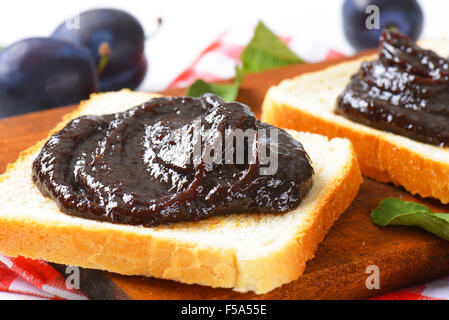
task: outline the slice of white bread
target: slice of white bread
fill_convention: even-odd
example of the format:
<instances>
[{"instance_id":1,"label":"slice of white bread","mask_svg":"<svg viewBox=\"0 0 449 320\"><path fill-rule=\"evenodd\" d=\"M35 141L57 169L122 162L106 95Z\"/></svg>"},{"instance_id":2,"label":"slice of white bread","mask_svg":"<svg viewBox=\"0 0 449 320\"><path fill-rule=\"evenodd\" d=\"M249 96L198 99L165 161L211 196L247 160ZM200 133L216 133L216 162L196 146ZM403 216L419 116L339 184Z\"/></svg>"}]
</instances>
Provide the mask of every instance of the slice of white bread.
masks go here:
<instances>
[{"instance_id":1,"label":"slice of white bread","mask_svg":"<svg viewBox=\"0 0 449 320\"><path fill-rule=\"evenodd\" d=\"M354 198L362 181L361 174L352 145L347 139L329 139L323 136L307 133L291 132L304 146L311 158L315 172L312 189L297 209L285 214L234 215L207 219L202 221L149 228L100 222L73 217L60 212L53 201L42 196L31 180L31 164L45 141L40 142L21 154L17 162L8 166L7 172L0 177L0 252L11 256L22 255L33 258L39 258L58 263L105 270L128 275L142 275L212 286L230 288L241 292L252 291L262 294L299 277L304 270L306 261L312 258L317 247L333 223L350 204ZM69 120L81 115L110 113L124 110L144 102L155 95L123 91L116 93L94 94L90 100L82 103L79 109L67 117L53 132L63 127Z\"/></svg>"},{"instance_id":2,"label":"slice of white bread","mask_svg":"<svg viewBox=\"0 0 449 320\"><path fill-rule=\"evenodd\" d=\"M344 62L321 71L305 74L292 79L286 80L268 90L262 108L262 120L278 127L312 132L325 135L331 138L338 137L345 137L351 140L356 151L361 169L364 175L382 182L392 182L403 187L413 194L418 194L424 197L431 197L439 199L442 203L449 203L449 149L422 143L402 136L368 127L349 120L333 113L337 98L344 90L352 75L358 71L362 61L374 60L378 55L373 55L353 61ZM422 47L433 50L443 57L449 56L449 40L429 40L418 43Z\"/></svg>"}]
</instances>

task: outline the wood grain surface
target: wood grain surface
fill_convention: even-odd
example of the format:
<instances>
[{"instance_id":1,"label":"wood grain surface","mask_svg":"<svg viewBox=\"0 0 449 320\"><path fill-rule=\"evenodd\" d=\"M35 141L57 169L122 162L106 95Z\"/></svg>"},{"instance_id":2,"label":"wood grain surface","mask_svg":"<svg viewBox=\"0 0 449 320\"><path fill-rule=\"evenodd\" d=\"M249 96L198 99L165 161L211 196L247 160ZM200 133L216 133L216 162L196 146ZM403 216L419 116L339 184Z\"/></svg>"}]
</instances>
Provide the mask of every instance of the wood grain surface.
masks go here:
<instances>
[{"instance_id":1,"label":"wood grain surface","mask_svg":"<svg viewBox=\"0 0 449 320\"><path fill-rule=\"evenodd\" d=\"M350 207L333 226L317 250L315 258L308 263L304 275L297 280L264 295L257 296L252 293L241 294L227 289L217 289L196 285L187 285L171 281L151 278L123 276L106 272L84 269L81 281L84 292L92 298L101 299L300 299L356 299L367 298L449 274L449 242L443 240L416 228L400 227L381 228L374 225L369 218L370 213L379 203L383 199L390 196L422 203L439 212L449 212L449 207L442 205L437 201L412 196L400 188L365 179L357 197ZM0 172L4 171L7 164L14 161L20 152L46 136L48 131L61 119L62 115L76 107L72 106L44 111L0 120ZM296 65L246 76L238 100L249 105L258 116L266 90L283 79L324 68L351 57L321 63ZM380 272L380 289L367 290L365 283L368 276L366 270L369 265L378 265ZM184 93L184 89L166 90L166 95L180 95Z\"/></svg>"}]
</instances>

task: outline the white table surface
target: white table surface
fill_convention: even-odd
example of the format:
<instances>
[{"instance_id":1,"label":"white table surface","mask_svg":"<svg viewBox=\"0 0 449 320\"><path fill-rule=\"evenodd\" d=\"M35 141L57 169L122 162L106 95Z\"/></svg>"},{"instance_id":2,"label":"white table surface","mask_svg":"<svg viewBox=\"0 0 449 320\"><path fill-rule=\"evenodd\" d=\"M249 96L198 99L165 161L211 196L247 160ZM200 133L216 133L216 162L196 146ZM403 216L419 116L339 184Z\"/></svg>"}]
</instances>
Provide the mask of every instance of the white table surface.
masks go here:
<instances>
[{"instance_id":1,"label":"white table surface","mask_svg":"<svg viewBox=\"0 0 449 320\"><path fill-rule=\"evenodd\" d=\"M313 60L317 51L321 51L325 48L334 48L346 54L353 52L343 36L341 10L343 0L269 0L250 1L240 0L192 0L188 1L174 0L147 1L137 0L88 0L66 1L42 0L38 1L16 0L3 3L0 12L0 45L6 45L23 38L34 36L48 36L62 21L78 12L97 7L114 7L126 10L133 14L140 20L148 34L154 29L157 17L163 17L164 24L159 33L146 43L146 53L150 62L150 71L140 89L148 91L162 90L183 70L187 67L198 54L203 49L222 32L232 27L253 26L258 20L262 20L278 34L291 35L301 40L299 53L304 59ZM449 0L427 0L421 2L426 14L426 22L422 37L449 37L449 32L447 15Z\"/></svg>"}]
</instances>

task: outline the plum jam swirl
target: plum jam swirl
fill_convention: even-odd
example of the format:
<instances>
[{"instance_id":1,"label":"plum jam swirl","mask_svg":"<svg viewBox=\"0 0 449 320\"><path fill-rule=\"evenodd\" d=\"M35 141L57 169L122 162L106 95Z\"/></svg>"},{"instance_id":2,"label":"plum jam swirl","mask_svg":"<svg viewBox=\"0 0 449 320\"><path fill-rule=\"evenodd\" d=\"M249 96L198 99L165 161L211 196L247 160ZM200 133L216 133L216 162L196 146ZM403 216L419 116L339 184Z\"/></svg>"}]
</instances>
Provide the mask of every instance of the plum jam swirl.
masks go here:
<instances>
[{"instance_id":1,"label":"plum jam swirl","mask_svg":"<svg viewBox=\"0 0 449 320\"><path fill-rule=\"evenodd\" d=\"M428 50L422 49L405 36L384 30L380 39L380 54L377 60L370 62L363 62L357 74L353 75L345 90L338 98L335 112L353 121L382 130L398 134L421 142L444 147L449 146L449 61Z\"/></svg>"},{"instance_id":2,"label":"plum jam swirl","mask_svg":"<svg viewBox=\"0 0 449 320\"><path fill-rule=\"evenodd\" d=\"M152 226L177 222L201 220L212 216L242 213L281 213L296 208L312 186L313 169L307 154L300 143L286 132L257 120L247 106L236 102L226 103L219 97L208 94L198 98L180 97L152 99L141 105L120 113L98 116L83 116L73 120L62 130L54 134L44 146L32 165L33 182L44 195L53 199L64 213L83 218L131 225ZM268 170L272 163L261 161L263 155L268 159L276 161L275 170ZM258 153L257 148L266 147L265 153ZM241 133L242 143L238 144L237 133Z\"/></svg>"}]
</instances>

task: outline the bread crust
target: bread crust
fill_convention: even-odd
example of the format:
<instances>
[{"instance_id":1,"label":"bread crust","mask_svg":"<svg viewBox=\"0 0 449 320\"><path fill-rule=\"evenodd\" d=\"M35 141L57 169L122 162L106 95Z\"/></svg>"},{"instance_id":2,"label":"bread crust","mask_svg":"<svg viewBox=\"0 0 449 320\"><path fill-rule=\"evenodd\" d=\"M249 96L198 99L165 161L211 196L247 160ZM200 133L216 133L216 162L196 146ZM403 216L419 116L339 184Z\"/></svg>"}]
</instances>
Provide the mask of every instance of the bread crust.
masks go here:
<instances>
[{"instance_id":1,"label":"bread crust","mask_svg":"<svg viewBox=\"0 0 449 320\"><path fill-rule=\"evenodd\" d=\"M7 215L0 215L0 252L10 256L22 255L26 257L43 259L52 262L110 271L126 275L141 275L173 280L191 284L195 283L215 287L231 288L242 292L253 291L258 294L265 293L283 284L296 279L303 273L306 261L312 258L318 245L334 222L347 208L355 197L362 180L354 149L350 145L350 154L344 169L335 181L330 184L320 196L312 218L307 221L306 228L276 253L248 261L238 262L236 251L195 243L134 232L131 228L110 228L107 222L97 222L86 225L73 223L69 224L52 223ZM18 165L41 148L47 138L21 153L16 163L9 165L5 174L0 177L0 182L7 180L10 173L17 169ZM72 119L78 116L84 107L83 103L78 109L64 117L63 121L50 132L49 136L63 127Z\"/></svg>"},{"instance_id":2,"label":"bread crust","mask_svg":"<svg viewBox=\"0 0 449 320\"><path fill-rule=\"evenodd\" d=\"M290 105L278 100L272 92L273 88L267 92L262 108L262 120L278 127L310 132L327 136L331 138L340 137L350 139L356 151L360 167L363 175L381 182L390 182L403 187L413 194L418 194L423 197L430 197L438 199L445 204L449 203L449 163L432 158L432 154L423 154L404 145L397 144L389 139L390 133L386 134L379 130L371 128L360 130L359 126L347 125L321 115L312 113L299 107Z\"/></svg>"}]
</instances>

